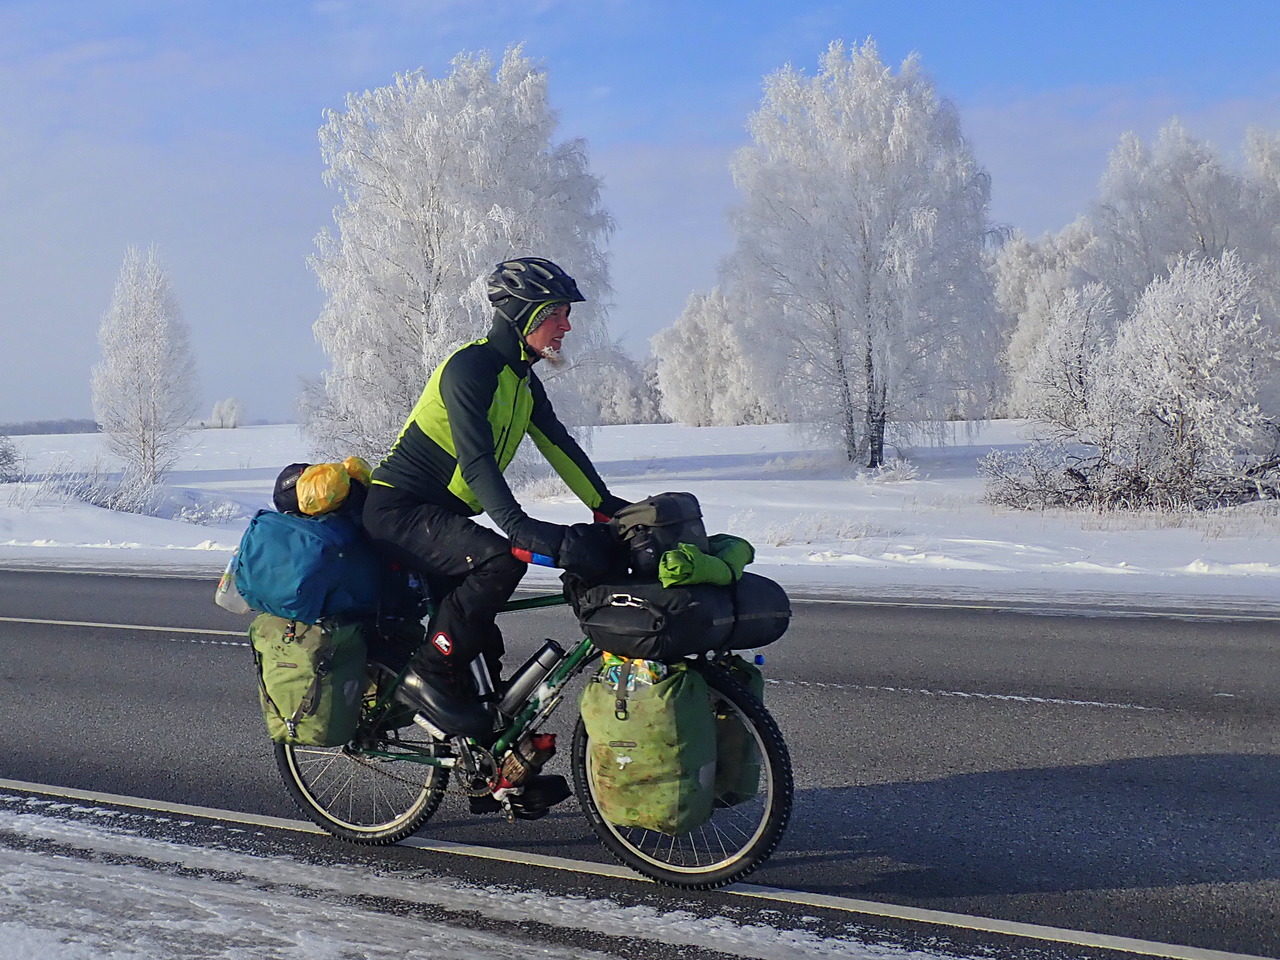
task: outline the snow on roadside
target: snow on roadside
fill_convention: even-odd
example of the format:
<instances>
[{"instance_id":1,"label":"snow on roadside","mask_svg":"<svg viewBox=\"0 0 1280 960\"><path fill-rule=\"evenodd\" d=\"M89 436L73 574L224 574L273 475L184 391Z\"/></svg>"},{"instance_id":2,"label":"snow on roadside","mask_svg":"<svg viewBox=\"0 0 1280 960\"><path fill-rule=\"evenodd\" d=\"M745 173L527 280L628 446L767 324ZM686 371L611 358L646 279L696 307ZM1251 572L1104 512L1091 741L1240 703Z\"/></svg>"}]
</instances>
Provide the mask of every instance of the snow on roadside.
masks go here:
<instances>
[{"instance_id":1,"label":"snow on roadside","mask_svg":"<svg viewBox=\"0 0 1280 960\"><path fill-rule=\"evenodd\" d=\"M1280 509L1268 502L1202 515L1109 515L1013 511L984 504L976 460L990 449L1025 443L1026 425L1013 420L983 424L972 438L958 424L948 445L908 451L917 475L911 479L852 470L838 454L780 425L718 428L639 424L595 430L591 455L617 494L634 499L665 490L690 490L702 501L709 529L746 535L757 547L755 570L798 590L851 596L993 599L1267 607L1280 603ZM306 445L292 425L200 432L171 477L173 500L217 505L241 516L237 521L205 525L118 514L81 504L32 497L28 484L0 488L0 564L57 568L127 568L214 574L221 568L252 511L268 504L274 475L286 463L305 459ZM14 437L32 472L104 461L101 436ZM560 523L585 520L582 505L555 483L541 483L521 495L533 515ZM554 584L554 572L534 568L530 584Z\"/></svg>"},{"instance_id":2,"label":"snow on roadside","mask_svg":"<svg viewBox=\"0 0 1280 960\"><path fill-rule=\"evenodd\" d=\"M426 956L448 960L489 960L493 958L607 958L611 955L572 946L535 946L522 936L508 936L492 929L475 930L414 915L414 907L473 914L508 924L538 923L554 928L591 931L609 937L690 946L764 960L798 960L842 957L852 960L930 960L937 955L819 935L809 931L625 904L608 899L555 895L542 890L483 887L442 876L355 864L322 865L145 837L133 831L109 810L6 796L7 804L29 812L0 811L0 833L18 841L57 843L58 854L0 847L0 955L18 957L227 960L360 957L369 959ZM392 899L409 908L403 915L362 907L352 899L362 895ZM76 818L59 816L60 811L75 811Z\"/></svg>"}]
</instances>

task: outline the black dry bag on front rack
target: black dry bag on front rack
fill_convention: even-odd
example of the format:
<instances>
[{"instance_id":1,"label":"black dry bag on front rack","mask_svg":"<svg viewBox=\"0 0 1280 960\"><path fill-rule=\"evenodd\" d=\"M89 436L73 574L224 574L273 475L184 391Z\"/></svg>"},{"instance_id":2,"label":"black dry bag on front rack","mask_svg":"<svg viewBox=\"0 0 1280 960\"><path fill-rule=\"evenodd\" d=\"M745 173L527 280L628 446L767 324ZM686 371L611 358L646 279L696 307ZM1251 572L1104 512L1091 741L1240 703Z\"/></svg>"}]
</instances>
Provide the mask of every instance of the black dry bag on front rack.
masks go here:
<instances>
[{"instance_id":1,"label":"black dry bag on front rack","mask_svg":"<svg viewBox=\"0 0 1280 960\"><path fill-rule=\"evenodd\" d=\"M611 522L630 551L630 566L633 574L653 580L657 577L659 561L663 554L680 543L689 543L706 553L710 549L697 498L691 493L668 492L628 505L616 513Z\"/></svg>"},{"instance_id":2,"label":"black dry bag on front rack","mask_svg":"<svg viewBox=\"0 0 1280 960\"><path fill-rule=\"evenodd\" d=\"M604 585L589 586L566 577L566 593L586 634L602 649L622 657L670 662L689 655L720 649L746 649L764 646L780 638L788 626L791 611L785 591L772 580L749 573L732 586L702 585L664 587L639 576Z\"/></svg>"}]
</instances>

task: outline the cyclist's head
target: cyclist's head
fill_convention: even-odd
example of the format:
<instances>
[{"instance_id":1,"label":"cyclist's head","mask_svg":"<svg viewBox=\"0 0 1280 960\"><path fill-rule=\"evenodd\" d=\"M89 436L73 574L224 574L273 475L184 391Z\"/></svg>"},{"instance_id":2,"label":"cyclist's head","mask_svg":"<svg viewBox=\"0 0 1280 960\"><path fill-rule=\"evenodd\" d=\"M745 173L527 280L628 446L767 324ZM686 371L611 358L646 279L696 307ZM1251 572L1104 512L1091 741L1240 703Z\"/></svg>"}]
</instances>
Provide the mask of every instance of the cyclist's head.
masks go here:
<instances>
[{"instance_id":1,"label":"cyclist's head","mask_svg":"<svg viewBox=\"0 0 1280 960\"><path fill-rule=\"evenodd\" d=\"M513 298L519 302L536 304L554 301L570 303L585 301L573 279L552 261L543 258L528 257L508 260L498 264L488 278L488 299L496 306Z\"/></svg>"},{"instance_id":2,"label":"cyclist's head","mask_svg":"<svg viewBox=\"0 0 1280 960\"><path fill-rule=\"evenodd\" d=\"M542 258L527 257L508 260L498 264L488 278L488 298L499 313L515 330L524 339L544 322L555 305L585 301L575 281L552 261Z\"/></svg>"}]
</instances>

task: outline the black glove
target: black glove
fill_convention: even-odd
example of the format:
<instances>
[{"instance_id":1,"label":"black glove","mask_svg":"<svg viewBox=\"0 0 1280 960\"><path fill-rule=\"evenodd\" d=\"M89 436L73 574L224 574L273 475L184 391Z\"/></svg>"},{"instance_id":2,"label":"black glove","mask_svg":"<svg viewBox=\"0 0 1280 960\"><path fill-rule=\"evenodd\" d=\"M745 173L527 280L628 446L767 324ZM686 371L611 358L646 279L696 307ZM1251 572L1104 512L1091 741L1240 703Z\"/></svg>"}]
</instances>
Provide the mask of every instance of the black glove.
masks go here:
<instances>
[{"instance_id":1,"label":"black glove","mask_svg":"<svg viewBox=\"0 0 1280 960\"><path fill-rule=\"evenodd\" d=\"M625 572L625 551L613 528L609 525L597 523L577 523L567 527L559 550L557 566L582 577L598 581L618 572Z\"/></svg>"},{"instance_id":2,"label":"black glove","mask_svg":"<svg viewBox=\"0 0 1280 960\"><path fill-rule=\"evenodd\" d=\"M526 517L518 526L510 537L513 547L549 557L558 567L561 545L569 527Z\"/></svg>"},{"instance_id":3,"label":"black glove","mask_svg":"<svg viewBox=\"0 0 1280 960\"><path fill-rule=\"evenodd\" d=\"M618 511L630 505L630 502L610 494L605 496L600 504L594 511L595 517L598 522L605 522L613 518Z\"/></svg>"}]
</instances>

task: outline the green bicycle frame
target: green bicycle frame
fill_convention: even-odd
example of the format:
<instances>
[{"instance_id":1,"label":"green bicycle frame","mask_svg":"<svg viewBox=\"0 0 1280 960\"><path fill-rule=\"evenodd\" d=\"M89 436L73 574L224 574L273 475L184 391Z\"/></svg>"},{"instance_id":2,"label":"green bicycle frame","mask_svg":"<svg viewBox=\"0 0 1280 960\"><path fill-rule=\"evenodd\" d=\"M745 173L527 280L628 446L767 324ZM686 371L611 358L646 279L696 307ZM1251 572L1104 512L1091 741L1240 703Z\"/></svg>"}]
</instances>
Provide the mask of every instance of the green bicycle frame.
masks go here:
<instances>
[{"instance_id":1,"label":"green bicycle frame","mask_svg":"<svg viewBox=\"0 0 1280 960\"><path fill-rule=\"evenodd\" d=\"M584 637L557 665L543 681L489 749L493 756L500 757L519 739L534 722L545 716L556 703L563 687L587 664L599 653L591 639ZM400 760L436 766L454 767L456 757L438 757L416 752L395 752L367 749L359 751L366 756ZM512 612L567 604L567 600L560 594L536 596L508 602L500 609L500 613ZM379 713L392 706L394 691L405 675L403 670L386 694L385 701L380 699L374 709Z\"/></svg>"}]
</instances>

